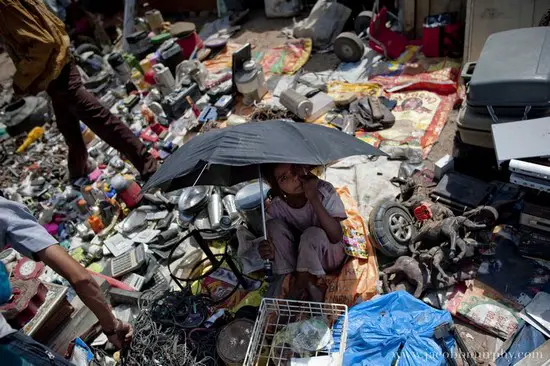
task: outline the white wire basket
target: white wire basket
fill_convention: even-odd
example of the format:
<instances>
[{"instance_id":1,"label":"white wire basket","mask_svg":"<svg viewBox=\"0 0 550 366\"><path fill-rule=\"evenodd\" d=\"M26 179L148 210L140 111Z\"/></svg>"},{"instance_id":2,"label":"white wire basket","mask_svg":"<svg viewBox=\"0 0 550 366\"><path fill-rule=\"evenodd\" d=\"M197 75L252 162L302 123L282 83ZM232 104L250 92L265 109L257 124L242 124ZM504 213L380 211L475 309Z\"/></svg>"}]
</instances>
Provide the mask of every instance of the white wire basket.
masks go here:
<instances>
[{"instance_id":1,"label":"white wire basket","mask_svg":"<svg viewBox=\"0 0 550 366\"><path fill-rule=\"evenodd\" d=\"M342 364L346 343L348 323L348 309L347 305L288 300L268 298L264 298L261 303L244 362L244 366L274 366L291 365L291 359L297 358L325 356L331 362L325 364L337 366ZM296 353L292 346L286 343L273 342L277 334L285 329L289 324L313 318L322 318L330 330L333 340L338 340L319 350L310 352L306 355Z\"/></svg>"}]
</instances>

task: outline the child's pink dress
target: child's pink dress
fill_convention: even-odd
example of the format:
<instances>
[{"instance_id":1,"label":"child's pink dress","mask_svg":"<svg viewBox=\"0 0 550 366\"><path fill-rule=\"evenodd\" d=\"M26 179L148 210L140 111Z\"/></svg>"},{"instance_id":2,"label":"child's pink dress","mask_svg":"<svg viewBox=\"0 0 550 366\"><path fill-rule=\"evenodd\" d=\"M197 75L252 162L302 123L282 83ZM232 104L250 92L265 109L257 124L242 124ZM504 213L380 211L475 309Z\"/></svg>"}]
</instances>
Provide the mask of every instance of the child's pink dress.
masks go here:
<instances>
[{"instance_id":1,"label":"child's pink dress","mask_svg":"<svg viewBox=\"0 0 550 366\"><path fill-rule=\"evenodd\" d=\"M280 275L295 272L308 272L317 277L338 269L346 258L343 242L332 244L329 240L325 232L320 226L319 220L310 202L306 203L304 207L297 209L290 207L281 197L276 197L269 206L267 228L269 237L273 242L275 249L275 258L273 262L273 272ZM340 220L346 220L345 207L333 186L327 182L320 179L318 187L323 205L331 216Z\"/></svg>"}]
</instances>

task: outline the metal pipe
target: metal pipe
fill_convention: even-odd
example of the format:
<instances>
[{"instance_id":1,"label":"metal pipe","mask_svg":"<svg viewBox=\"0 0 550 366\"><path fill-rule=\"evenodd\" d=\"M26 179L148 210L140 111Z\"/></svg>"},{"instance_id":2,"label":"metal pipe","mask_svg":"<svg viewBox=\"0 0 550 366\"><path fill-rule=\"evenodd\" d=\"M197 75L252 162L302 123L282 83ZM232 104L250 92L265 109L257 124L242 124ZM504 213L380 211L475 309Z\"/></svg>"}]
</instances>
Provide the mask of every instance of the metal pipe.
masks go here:
<instances>
[{"instance_id":1,"label":"metal pipe","mask_svg":"<svg viewBox=\"0 0 550 366\"><path fill-rule=\"evenodd\" d=\"M261 169L261 165L258 163L259 184L261 199L260 201L261 205L262 225L264 240L268 241L267 232L266 222L265 207L265 201L263 193L263 181ZM272 266L272 262L267 258L264 262L265 278L269 283L273 277Z\"/></svg>"}]
</instances>

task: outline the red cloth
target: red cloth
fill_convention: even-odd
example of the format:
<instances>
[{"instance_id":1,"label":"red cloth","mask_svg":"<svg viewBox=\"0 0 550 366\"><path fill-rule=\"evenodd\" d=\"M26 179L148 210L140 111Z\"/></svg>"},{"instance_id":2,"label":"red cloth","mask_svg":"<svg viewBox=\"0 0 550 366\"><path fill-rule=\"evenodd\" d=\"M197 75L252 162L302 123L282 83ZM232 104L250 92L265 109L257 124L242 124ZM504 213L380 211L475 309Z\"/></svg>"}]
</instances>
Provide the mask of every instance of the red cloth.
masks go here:
<instances>
[{"instance_id":1,"label":"red cloth","mask_svg":"<svg viewBox=\"0 0 550 366\"><path fill-rule=\"evenodd\" d=\"M203 49L204 45L201 39L197 33L193 32L188 36L187 37L178 39L177 42L181 48L183 52L184 56L185 59L189 59L195 48L196 47L198 47L198 49Z\"/></svg>"}]
</instances>

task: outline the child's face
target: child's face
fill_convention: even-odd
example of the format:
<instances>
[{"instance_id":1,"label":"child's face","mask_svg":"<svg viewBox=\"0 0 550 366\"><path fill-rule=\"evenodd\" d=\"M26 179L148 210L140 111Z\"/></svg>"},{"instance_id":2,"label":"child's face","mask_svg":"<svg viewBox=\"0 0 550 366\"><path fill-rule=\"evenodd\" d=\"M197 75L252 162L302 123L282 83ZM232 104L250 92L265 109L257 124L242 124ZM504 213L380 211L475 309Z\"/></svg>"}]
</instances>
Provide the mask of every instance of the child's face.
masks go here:
<instances>
[{"instance_id":1,"label":"child's face","mask_svg":"<svg viewBox=\"0 0 550 366\"><path fill-rule=\"evenodd\" d=\"M296 195L304 193L303 189L302 184L296 171L296 167L291 164L278 164L274 170L274 175L278 185L281 190L285 193L291 195Z\"/></svg>"}]
</instances>

